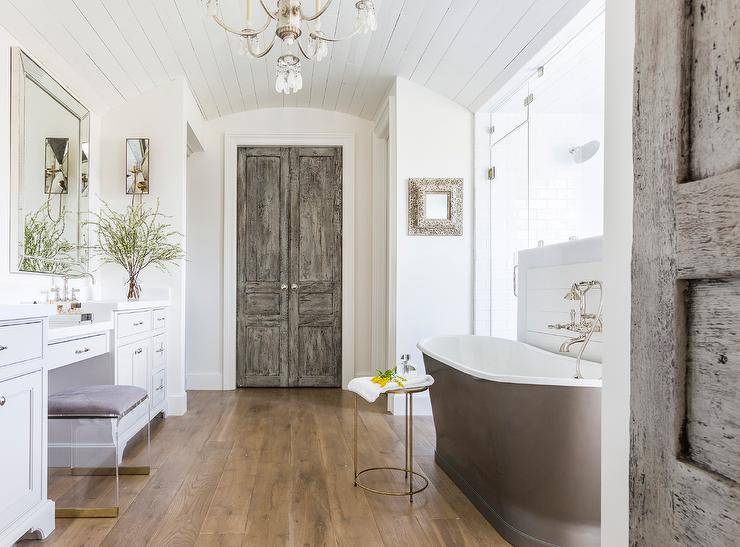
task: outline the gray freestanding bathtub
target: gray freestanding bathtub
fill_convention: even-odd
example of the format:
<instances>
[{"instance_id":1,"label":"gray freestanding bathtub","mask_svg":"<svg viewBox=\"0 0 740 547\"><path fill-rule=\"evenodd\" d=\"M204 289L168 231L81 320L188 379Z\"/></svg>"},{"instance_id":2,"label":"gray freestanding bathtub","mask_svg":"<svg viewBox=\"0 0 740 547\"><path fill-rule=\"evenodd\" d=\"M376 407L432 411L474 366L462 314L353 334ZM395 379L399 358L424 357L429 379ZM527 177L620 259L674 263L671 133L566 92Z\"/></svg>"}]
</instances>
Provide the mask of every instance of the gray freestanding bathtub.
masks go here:
<instances>
[{"instance_id":1,"label":"gray freestanding bathtub","mask_svg":"<svg viewBox=\"0 0 740 547\"><path fill-rule=\"evenodd\" d=\"M504 538L517 547L552 545L572 547L600 545L600 426L601 364L583 361L583 379L574 379L575 363L573 358L544 351L520 342L481 336L439 336L419 342L427 372L436 380L430 391L436 435L435 460Z\"/></svg>"}]
</instances>

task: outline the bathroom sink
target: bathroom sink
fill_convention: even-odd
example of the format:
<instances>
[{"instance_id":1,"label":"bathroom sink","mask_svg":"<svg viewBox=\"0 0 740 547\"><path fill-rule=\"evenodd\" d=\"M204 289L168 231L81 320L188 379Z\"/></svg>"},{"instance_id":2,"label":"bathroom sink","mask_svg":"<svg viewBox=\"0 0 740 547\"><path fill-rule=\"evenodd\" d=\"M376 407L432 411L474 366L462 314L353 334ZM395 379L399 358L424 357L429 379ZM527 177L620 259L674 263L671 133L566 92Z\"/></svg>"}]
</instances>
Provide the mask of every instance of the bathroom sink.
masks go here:
<instances>
[{"instance_id":1,"label":"bathroom sink","mask_svg":"<svg viewBox=\"0 0 740 547\"><path fill-rule=\"evenodd\" d=\"M74 326L82 324L90 324L92 321L92 314L88 313L83 313L79 314L61 314L51 315L49 318L49 328L58 328ZM84 316L86 320L82 320Z\"/></svg>"}]
</instances>

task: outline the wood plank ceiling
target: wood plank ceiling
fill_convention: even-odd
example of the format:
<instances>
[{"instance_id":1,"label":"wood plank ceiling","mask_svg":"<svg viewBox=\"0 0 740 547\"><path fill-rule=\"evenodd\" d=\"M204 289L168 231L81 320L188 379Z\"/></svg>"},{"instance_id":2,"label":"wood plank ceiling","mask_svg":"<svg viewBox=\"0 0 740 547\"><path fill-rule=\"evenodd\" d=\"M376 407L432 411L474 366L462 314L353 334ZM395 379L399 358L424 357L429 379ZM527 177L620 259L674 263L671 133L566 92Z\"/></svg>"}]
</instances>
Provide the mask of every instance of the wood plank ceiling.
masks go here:
<instances>
[{"instance_id":1,"label":"wood plank ceiling","mask_svg":"<svg viewBox=\"0 0 740 547\"><path fill-rule=\"evenodd\" d=\"M183 75L208 120L243 110L284 106L321 108L373 119L395 76L408 78L476 112L494 94L520 59L535 52L550 26L561 25L584 5L587 0L375 0L378 13L378 31L330 46L330 54L322 63L303 62L304 88L298 93L287 97L274 91L275 62L282 49L277 46L264 59L252 60L239 55L239 43L204 16L198 0L0 0L0 23L44 63L44 51L64 59L83 74L106 108L113 107L159 84ZM345 35L353 30L356 0L335 0L323 19L323 28L328 34ZM238 25L244 18L246 0L220 0L224 20Z\"/></svg>"}]
</instances>

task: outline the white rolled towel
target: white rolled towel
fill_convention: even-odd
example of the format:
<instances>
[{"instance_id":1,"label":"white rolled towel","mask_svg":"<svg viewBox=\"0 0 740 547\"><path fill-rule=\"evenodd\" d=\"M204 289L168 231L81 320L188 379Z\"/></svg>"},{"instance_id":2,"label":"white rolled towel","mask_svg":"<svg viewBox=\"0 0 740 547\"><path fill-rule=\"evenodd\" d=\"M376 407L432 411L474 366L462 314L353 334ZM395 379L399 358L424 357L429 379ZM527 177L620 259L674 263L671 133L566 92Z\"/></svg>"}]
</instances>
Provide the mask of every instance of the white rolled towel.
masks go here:
<instances>
[{"instance_id":1,"label":"white rolled towel","mask_svg":"<svg viewBox=\"0 0 740 547\"><path fill-rule=\"evenodd\" d=\"M388 382L383 388L379 384L372 382L372 377L358 377L350 381L348 385L348 390L357 394L372 404L382 393L401 388L397 382ZM410 376L405 383L403 387L420 387L426 385L433 385L434 379L428 375Z\"/></svg>"}]
</instances>

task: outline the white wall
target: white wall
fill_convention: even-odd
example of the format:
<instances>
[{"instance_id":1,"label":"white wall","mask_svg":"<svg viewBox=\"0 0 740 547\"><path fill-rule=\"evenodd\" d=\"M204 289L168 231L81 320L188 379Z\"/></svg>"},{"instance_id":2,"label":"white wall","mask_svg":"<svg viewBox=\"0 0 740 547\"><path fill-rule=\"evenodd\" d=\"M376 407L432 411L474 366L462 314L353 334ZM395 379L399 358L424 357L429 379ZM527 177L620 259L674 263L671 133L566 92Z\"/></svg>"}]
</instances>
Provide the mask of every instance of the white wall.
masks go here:
<instances>
[{"instance_id":1,"label":"white wall","mask_svg":"<svg viewBox=\"0 0 740 547\"><path fill-rule=\"evenodd\" d=\"M30 302L42 298L42 291L48 291L54 282L53 278L35 274L10 274L10 253L9 245L10 209L18 204L10 204L10 63L10 48L18 46L42 63L45 69L85 104L90 104L91 96L82 79L75 73L73 69L57 56L45 51L37 51L35 42L29 47L20 43L0 25L0 303ZM90 175L91 186L93 193L100 180L100 116L96 113L91 111L91 152ZM75 280L72 285L83 289L82 298L89 296L90 288L87 280ZM43 142L39 148L43 151Z\"/></svg>"},{"instance_id":2,"label":"white wall","mask_svg":"<svg viewBox=\"0 0 740 547\"><path fill-rule=\"evenodd\" d=\"M473 114L465 108L423 87L398 77L395 87L395 123L391 124L395 149L392 157L395 164L396 266L396 354L410 353L414 364L423 364L421 353L416 348L417 342L429 336L444 334L472 334L473 194ZM408 178L464 178L463 236L408 236Z\"/></svg>"},{"instance_id":3,"label":"white wall","mask_svg":"<svg viewBox=\"0 0 740 547\"><path fill-rule=\"evenodd\" d=\"M603 378L602 399L602 513L601 544L606 547L628 545L628 537L630 378L631 259L633 188L632 125L634 28L635 24L634 3L621 0L606 0L606 75L604 160L605 164L604 213L604 283L605 289Z\"/></svg>"},{"instance_id":4,"label":"white wall","mask_svg":"<svg viewBox=\"0 0 740 547\"><path fill-rule=\"evenodd\" d=\"M206 151L194 153L188 160L188 223L187 330L187 377L188 389L222 389L222 374L223 224L223 145L225 132L280 133L302 132L323 133L354 133L355 137L355 333L355 374L365 374L370 371L371 265L371 191L372 153L371 142L372 122L342 113L300 108L279 108L257 110L234 114L207 122L202 127L202 143Z\"/></svg>"},{"instance_id":5,"label":"white wall","mask_svg":"<svg viewBox=\"0 0 740 547\"><path fill-rule=\"evenodd\" d=\"M98 196L116 210L124 210L131 202L131 196L125 196L125 138L130 137L146 137L150 139L150 194L143 197L144 202L154 207L159 199L160 211L166 215L172 228L185 236L187 232L186 209L186 161L188 117L194 127L200 124L200 113L193 109L189 90L183 79L177 79L149 91L108 112L102 120L103 173ZM169 311L168 367L167 373L169 413L182 414L186 409L185 378L185 342L186 274L183 260L167 274L151 268L141 274L142 299L152 298L153 288L169 288L171 303ZM119 266L107 266L101 269L102 298L121 299L126 297L126 274ZM188 260L192 260L188 250L187 238L183 237L182 242L186 250ZM218 341L210 340L208 344L215 345Z\"/></svg>"}]
</instances>

